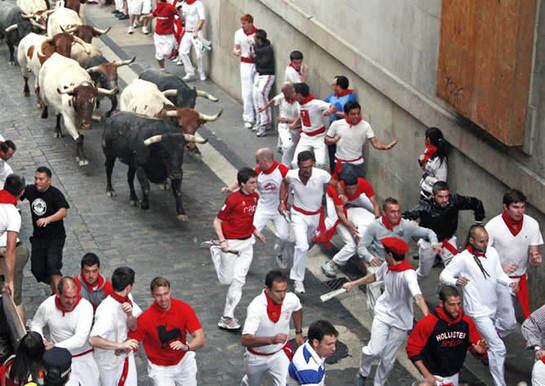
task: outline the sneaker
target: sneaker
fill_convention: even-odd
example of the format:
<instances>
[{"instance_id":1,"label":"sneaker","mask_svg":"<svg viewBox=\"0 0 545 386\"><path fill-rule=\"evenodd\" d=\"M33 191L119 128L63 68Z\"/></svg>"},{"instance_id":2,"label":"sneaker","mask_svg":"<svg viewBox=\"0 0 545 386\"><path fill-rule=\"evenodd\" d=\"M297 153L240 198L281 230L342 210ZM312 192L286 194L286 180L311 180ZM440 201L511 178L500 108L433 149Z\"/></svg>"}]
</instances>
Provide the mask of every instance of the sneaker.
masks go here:
<instances>
[{"instance_id":1,"label":"sneaker","mask_svg":"<svg viewBox=\"0 0 545 386\"><path fill-rule=\"evenodd\" d=\"M201 81L206 81L207 79L206 75L205 74L201 74L199 78Z\"/></svg>"},{"instance_id":2,"label":"sneaker","mask_svg":"<svg viewBox=\"0 0 545 386\"><path fill-rule=\"evenodd\" d=\"M355 386L365 386L366 378L361 375L358 370L358 372L355 379Z\"/></svg>"},{"instance_id":3,"label":"sneaker","mask_svg":"<svg viewBox=\"0 0 545 386\"><path fill-rule=\"evenodd\" d=\"M251 130L255 132L257 132L259 130L260 126L258 123L256 123L252 126Z\"/></svg>"},{"instance_id":4,"label":"sneaker","mask_svg":"<svg viewBox=\"0 0 545 386\"><path fill-rule=\"evenodd\" d=\"M189 74L189 73L185 75L182 79L182 80L187 81L194 81L195 79L195 78L194 74Z\"/></svg>"},{"instance_id":5,"label":"sneaker","mask_svg":"<svg viewBox=\"0 0 545 386\"><path fill-rule=\"evenodd\" d=\"M133 34L134 33L134 29L133 26L129 26L128 29L127 33L129 34Z\"/></svg>"},{"instance_id":6,"label":"sneaker","mask_svg":"<svg viewBox=\"0 0 545 386\"><path fill-rule=\"evenodd\" d=\"M146 35L150 33L148 32L150 32L148 27L147 26L143 26L142 28L142 32Z\"/></svg>"},{"instance_id":7,"label":"sneaker","mask_svg":"<svg viewBox=\"0 0 545 386\"><path fill-rule=\"evenodd\" d=\"M244 123L244 127L247 129L251 129L253 128L253 124L250 122L246 122L246 120Z\"/></svg>"},{"instance_id":8,"label":"sneaker","mask_svg":"<svg viewBox=\"0 0 545 386\"><path fill-rule=\"evenodd\" d=\"M112 10L112 14L115 16L123 14L122 12L118 10L114 10L113 12Z\"/></svg>"},{"instance_id":9,"label":"sneaker","mask_svg":"<svg viewBox=\"0 0 545 386\"><path fill-rule=\"evenodd\" d=\"M257 129L256 136L259 137L263 137L267 135L267 131L265 126L261 126Z\"/></svg>"},{"instance_id":10,"label":"sneaker","mask_svg":"<svg viewBox=\"0 0 545 386\"><path fill-rule=\"evenodd\" d=\"M322 271L325 275L326 276L330 278L335 278L336 276L336 272L333 261L328 261L321 265L321 269Z\"/></svg>"},{"instance_id":11,"label":"sneaker","mask_svg":"<svg viewBox=\"0 0 545 386\"><path fill-rule=\"evenodd\" d=\"M183 62L181 58L175 58L174 61L175 64L179 66L183 65Z\"/></svg>"},{"instance_id":12,"label":"sneaker","mask_svg":"<svg viewBox=\"0 0 545 386\"><path fill-rule=\"evenodd\" d=\"M284 258L283 254L277 254L275 258L277 264L280 269L287 269L288 267L287 261Z\"/></svg>"},{"instance_id":13,"label":"sneaker","mask_svg":"<svg viewBox=\"0 0 545 386\"><path fill-rule=\"evenodd\" d=\"M237 330L241 327L237 319L235 318L231 318L222 316L218 322L218 327L222 329L229 330Z\"/></svg>"},{"instance_id":14,"label":"sneaker","mask_svg":"<svg viewBox=\"0 0 545 386\"><path fill-rule=\"evenodd\" d=\"M301 281L296 280L295 282L294 280L294 290L296 294L305 294L305 288L303 282Z\"/></svg>"}]
</instances>

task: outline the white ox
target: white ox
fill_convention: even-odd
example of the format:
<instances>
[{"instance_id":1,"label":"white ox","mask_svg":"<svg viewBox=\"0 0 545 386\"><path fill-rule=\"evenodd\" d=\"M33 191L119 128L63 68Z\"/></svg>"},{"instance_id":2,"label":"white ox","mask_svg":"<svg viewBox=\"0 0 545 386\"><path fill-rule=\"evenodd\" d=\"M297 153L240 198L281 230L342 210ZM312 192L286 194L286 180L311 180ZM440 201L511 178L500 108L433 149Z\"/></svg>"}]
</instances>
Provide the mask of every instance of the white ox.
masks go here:
<instances>
[{"instance_id":1,"label":"white ox","mask_svg":"<svg viewBox=\"0 0 545 386\"><path fill-rule=\"evenodd\" d=\"M55 11L50 14L47 23L47 35L51 37L58 33L64 32L71 27L78 25L83 25L83 21L77 13L71 9L62 7L58 7Z\"/></svg>"},{"instance_id":2,"label":"white ox","mask_svg":"<svg viewBox=\"0 0 545 386\"><path fill-rule=\"evenodd\" d=\"M83 135L79 134L81 129L90 129L96 100L99 94L111 95L118 90L107 90L95 87L88 72L80 67L76 61L55 53L43 64L39 74L39 82L41 97L45 105L43 117L47 117L47 109L50 104L57 114L56 136L61 137L60 121L61 115L64 122L65 129L76 142L76 159L80 167L88 164L83 148Z\"/></svg>"},{"instance_id":3,"label":"white ox","mask_svg":"<svg viewBox=\"0 0 545 386\"><path fill-rule=\"evenodd\" d=\"M79 66L85 67L86 63L92 58L97 56L101 56L103 55L102 51L93 44L87 44L86 42L85 47L81 45L73 46L71 53L71 58L77 61L81 65Z\"/></svg>"},{"instance_id":4,"label":"white ox","mask_svg":"<svg viewBox=\"0 0 545 386\"><path fill-rule=\"evenodd\" d=\"M47 10L48 8L47 4L45 0L16 0L16 4L25 14L29 15L37 13L37 12Z\"/></svg>"}]
</instances>

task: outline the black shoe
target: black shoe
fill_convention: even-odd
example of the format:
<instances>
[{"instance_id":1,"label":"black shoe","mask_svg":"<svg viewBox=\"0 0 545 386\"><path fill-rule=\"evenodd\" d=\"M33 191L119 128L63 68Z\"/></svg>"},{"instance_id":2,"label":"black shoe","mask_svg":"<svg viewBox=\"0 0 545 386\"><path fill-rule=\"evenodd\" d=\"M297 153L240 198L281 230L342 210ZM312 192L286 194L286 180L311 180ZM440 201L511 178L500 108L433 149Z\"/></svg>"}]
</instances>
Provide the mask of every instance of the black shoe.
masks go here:
<instances>
[{"instance_id":1,"label":"black shoe","mask_svg":"<svg viewBox=\"0 0 545 386\"><path fill-rule=\"evenodd\" d=\"M113 16L114 15L118 15L123 13L122 12L118 10L116 10L112 11Z\"/></svg>"},{"instance_id":2,"label":"black shoe","mask_svg":"<svg viewBox=\"0 0 545 386\"><path fill-rule=\"evenodd\" d=\"M355 386L365 386L366 380L366 378L361 375L358 370L358 372L355 379Z\"/></svg>"},{"instance_id":3,"label":"black shoe","mask_svg":"<svg viewBox=\"0 0 545 386\"><path fill-rule=\"evenodd\" d=\"M120 16L117 16L118 20L125 20L129 19L129 16L125 14L121 14Z\"/></svg>"}]
</instances>

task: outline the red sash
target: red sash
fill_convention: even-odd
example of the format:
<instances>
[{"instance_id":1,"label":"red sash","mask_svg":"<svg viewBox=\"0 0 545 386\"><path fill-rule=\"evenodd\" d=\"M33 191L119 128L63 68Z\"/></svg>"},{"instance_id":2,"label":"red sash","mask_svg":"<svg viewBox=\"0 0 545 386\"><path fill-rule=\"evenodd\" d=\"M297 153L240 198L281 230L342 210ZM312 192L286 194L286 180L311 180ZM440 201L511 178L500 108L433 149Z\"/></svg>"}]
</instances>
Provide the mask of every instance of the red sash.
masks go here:
<instances>
[{"instance_id":1,"label":"red sash","mask_svg":"<svg viewBox=\"0 0 545 386\"><path fill-rule=\"evenodd\" d=\"M293 356L293 350L291 346L291 344L288 340L285 344L281 349L275 352L271 353L264 353L256 351L251 347L247 347L247 350L253 354L260 356L270 356L274 355L280 351L284 351L284 352L290 361L292 360Z\"/></svg>"},{"instance_id":2,"label":"red sash","mask_svg":"<svg viewBox=\"0 0 545 386\"><path fill-rule=\"evenodd\" d=\"M310 137L316 136L325 132L326 131L325 127L321 127L321 128L311 131L302 131L305 135L312 136Z\"/></svg>"},{"instance_id":3,"label":"red sash","mask_svg":"<svg viewBox=\"0 0 545 386\"><path fill-rule=\"evenodd\" d=\"M74 355L72 355L72 358L82 357L83 356L93 352L94 350L95 349L91 348L87 350L78 354Z\"/></svg>"},{"instance_id":4,"label":"red sash","mask_svg":"<svg viewBox=\"0 0 545 386\"><path fill-rule=\"evenodd\" d=\"M449 242L450 241L446 239L442 241L442 247L448 250L452 255L456 255L459 253L457 249Z\"/></svg>"},{"instance_id":5,"label":"red sash","mask_svg":"<svg viewBox=\"0 0 545 386\"><path fill-rule=\"evenodd\" d=\"M526 319L530 316L529 297L528 283L527 278L527 274L517 276L509 276L514 279L519 279L519 290L516 294L518 299L525 319Z\"/></svg>"},{"instance_id":6,"label":"red sash","mask_svg":"<svg viewBox=\"0 0 545 386\"><path fill-rule=\"evenodd\" d=\"M314 215L321 214L322 211L323 213L323 207L321 207L316 211L308 211L298 207L294 205L292 205L292 208L296 211L301 213L305 215Z\"/></svg>"},{"instance_id":7,"label":"red sash","mask_svg":"<svg viewBox=\"0 0 545 386\"><path fill-rule=\"evenodd\" d=\"M124 386L128 375L129 367L129 357L127 356L124 361L122 372L122 373L118 382L118 386Z\"/></svg>"},{"instance_id":8,"label":"red sash","mask_svg":"<svg viewBox=\"0 0 545 386\"><path fill-rule=\"evenodd\" d=\"M255 63L255 59L254 58L244 57L241 56L240 59L241 63L248 63L252 64Z\"/></svg>"}]
</instances>

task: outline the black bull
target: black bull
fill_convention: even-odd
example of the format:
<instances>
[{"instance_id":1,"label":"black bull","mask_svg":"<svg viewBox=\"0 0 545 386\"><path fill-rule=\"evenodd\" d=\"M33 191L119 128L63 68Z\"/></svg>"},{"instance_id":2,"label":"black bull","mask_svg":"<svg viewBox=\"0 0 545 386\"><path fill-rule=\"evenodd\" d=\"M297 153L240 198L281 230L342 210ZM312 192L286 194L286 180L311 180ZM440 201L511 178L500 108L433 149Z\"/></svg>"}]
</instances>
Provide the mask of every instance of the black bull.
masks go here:
<instances>
[{"instance_id":1,"label":"black bull","mask_svg":"<svg viewBox=\"0 0 545 386\"><path fill-rule=\"evenodd\" d=\"M136 174L142 189L142 199L139 206L143 209L149 209L149 203L150 181L154 183L165 183L168 177L171 182L171 187L175 198L177 215L180 220L187 220L182 201L181 190L183 157L185 142L183 135L176 124L163 120L159 120L128 112L119 112L106 119L102 145L106 160L105 164L107 179L107 195L111 196L116 195L110 181L116 157L129 166L127 177L130 191L130 200L132 205L137 205L138 199L134 187L134 178Z\"/></svg>"},{"instance_id":2,"label":"black bull","mask_svg":"<svg viewBox=\"0 0 545 386\"><path fill-rule=\"evenodd\" d=\"M19 43L21 39L32 31L32 23L27 19L23 19L23 14L20 8L14 4L4 1L0 1L0 38L5 37L6 43L8 45L10 57L9 61L14 64L14 49ZM9 32L4 30L9 27Z\"/></svg>"}]
</instances>

